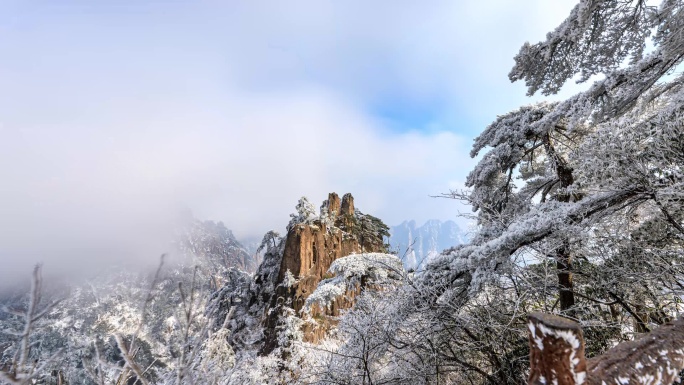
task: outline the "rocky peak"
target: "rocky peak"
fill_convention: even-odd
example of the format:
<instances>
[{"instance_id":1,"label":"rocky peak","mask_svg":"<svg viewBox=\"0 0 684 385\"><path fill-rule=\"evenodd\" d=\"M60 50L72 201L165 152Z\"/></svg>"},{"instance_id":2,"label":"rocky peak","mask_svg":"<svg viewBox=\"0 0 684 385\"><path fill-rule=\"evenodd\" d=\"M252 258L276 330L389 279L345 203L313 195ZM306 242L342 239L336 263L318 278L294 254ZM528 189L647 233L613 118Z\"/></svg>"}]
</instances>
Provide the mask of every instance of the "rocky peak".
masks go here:
<instances>
[{"instance_id":1,"label":"rocky peak","mask_svg":"<svg viewBox=\"0 0 684 385\"><path fill-rule=\"evenodd\" d=\"M287 306L299 315L307 299L324 277L335 260L355 253L370 252L387 252L387 246L383 239L389 235L388 227L377 218L363 214L354 207L353 195L346 193L341 200L333 191L321 207L320 217L313 217L299 209L307 205L301 202L309 202L304 197L297 206L300 214L292 216L284 243L284 247L277 274L276 289L266 316L265 327L266 340L260 354L269 354L277 345L277 337L276 328L279 316L282 312L278 307Z\"/></svg>"},{"instance_id":2,"label":"rocky peak","mask_svg":"<svg viewBox=\"0 0 684 385\"><path fill-rule=\"evenodd\" d=\"M328 199L324 202L321 208L321 213L323 216L323 209L327 208L327 212L332 216L336 216L340 213L340 209L341 205L339 196L334 192L329 193Z\"/></svg>"},{"instance_id":3,"label":"rocky peak","mask_svg":"<svg viewBox=\"0 0 684 385\"><path fill-rule=\"evenodd\" d=\"M349 216L353 215L355 210L354 207L354 200L353 196L349 193L348 193L343 196L341 204L341 210L340 214L343 215L349 215Z\"/></svg>"}]
</instances>

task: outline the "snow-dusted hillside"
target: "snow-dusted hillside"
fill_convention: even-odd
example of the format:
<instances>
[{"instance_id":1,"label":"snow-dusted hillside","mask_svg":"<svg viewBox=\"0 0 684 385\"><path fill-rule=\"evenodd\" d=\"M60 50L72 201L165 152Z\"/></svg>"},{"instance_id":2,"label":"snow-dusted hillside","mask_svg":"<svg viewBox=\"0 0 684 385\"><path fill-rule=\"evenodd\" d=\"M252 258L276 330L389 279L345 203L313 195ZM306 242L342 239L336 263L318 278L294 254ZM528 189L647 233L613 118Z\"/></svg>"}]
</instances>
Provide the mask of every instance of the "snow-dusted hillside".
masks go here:
<instances>
[{"instance_id":1,"label":"snow-dusted hillside","mask_svg":"<svg viewBox=\"0 0 684 385\"><path fill-rule=\"evenodd\" d=\"M374 252L386 250L387 227L378 219L354 209L352 194L345 194L341 199L333 192L324 204L321 217L309 215L312 207L304 197L300 201L285 238L272 231L266 234L256 252L263 251L264 261L256 268L256 261L221 222L200 221L187 214L179 226L176 238L156 271L135 271L119 267L103 270L97 277L83 278L83 283L69 282L59 291L43 286L41 266L35 267L32 287L29 293L0 296L0 384L132 384L153 385L298 383L298 378L305 375L312 379L324 374L319 365L344 341L332 338L324 347L328 353L321 354L322 347L310 345L325 340L333 334L340 318L366 296L366 291L387 293L403 282L405 275L397 256ZM320 297L314 314L302 317L296 305L304 302L320 281L330 277L327 283L343 289L339 296ZM295 277L289 269L299 266ZM318 270L306 270L314 265ZM366 250L372 253L355 254Z\"/></svg>"},{"instance_id":2,"label":"snow-dusted hillside","mask_svg":"<svg viewBox=\"0 0 684 385\"><path fill-rule=\"evenodd\" d=\"M103 270L100 274L77 283L66 283L56 291L50 281L37 295L0 293L0 384L13 381L12 376L30 375L18 364L14 364L17 351L21 351L21 334L15 334L26 328L22 312L34 298L39 302L37 315L43 308L49 309L32 324L26 361L42 361L48 369L31 371L32 375L52 383L88 384L103 383L118 383L129 376L123 368L127 349L135 350L135 361L146 368L145 377L152 383L175 383L180 375L191 383L190 373L183 373L184 368L192 367L206 379L223 378L234 353L223 335L213 334L224 319L215 319L219 308L210 304L211 294L220 288L224 294L229 290L239 293L239 281L249 281L249 275L242 270L255 270L257 263L221 222L201 221L189 217L179 229L174 244L169 245L168 254L156 273L131 270L121 267ZM192 351L183 354L183 347ZM52 307L48 304L60 300Z\"/></svg>"},{"instance_id":3,"label":"snow-dusted hillside","mask_svg":"<svg viewBox=\"0 0 684 385\"><path fill-rule=\"evenodd\" d=\"M212 263L219 266L239 268L248 272L254 272L258 265L257 261L255 257L256 253L252 252L237 240L231 231L222 222L202 221L192 218L188 218L185 223L180 229L178 237L178 247L183 254L197 256L209 263Z\"/></svg>"},{"instance_id":4,"label":"snow-dusted hillside","mask_svg":"<svg viewBox=\"0 0 684 385\"><path fill-rule=\"evenodd\" d=\"M391 250L396 251L407 269L418 269L425 265L426 262L437 255L444 250L467 242L467 235L455 222L451 221L428 220L424 225L418 227L414 219L410 221L405 221L399 225L391 227L389 241Z\"/></svg>"}]
</instances>

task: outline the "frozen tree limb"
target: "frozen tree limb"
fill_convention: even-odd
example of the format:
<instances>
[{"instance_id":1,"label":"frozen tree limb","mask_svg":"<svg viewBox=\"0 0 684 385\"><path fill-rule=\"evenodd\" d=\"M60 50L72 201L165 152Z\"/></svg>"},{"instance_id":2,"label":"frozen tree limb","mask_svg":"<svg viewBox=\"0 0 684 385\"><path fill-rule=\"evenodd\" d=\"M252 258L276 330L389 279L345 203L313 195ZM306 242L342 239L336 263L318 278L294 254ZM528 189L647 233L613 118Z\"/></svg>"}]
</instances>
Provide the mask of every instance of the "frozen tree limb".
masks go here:
<instances>
[{"instance_id":1,"label":"frozen tree limb","mask_svg":"<svg viewBox=\"0 0 684 385\"><path fill-rule=\"evenodd\" d=\"M124 369L128 369L134 373L138 381L139 381L144 385L149 385L150 383L144 378L142 369L136 362L134 358L135 354L135 351L132 351L129 346L128 347L120 334L116 333L114 335L117 345L126 364ZM128 378L128 375L124 374L123 378Z\"/></svg>"},{"instance_id":2,"label":"frozen tree limb","mask_svg":"<svg viewBox=\"0 0 684 385\"><path fill-rule=\"evenodd\" d=\"M11 384L29 384L44 373L48 365L52 364L62 353L61 349L58 350L45 360L41 361L30 362L29 358L31 347L35 344L31 342L31 337L36 327L36 323L62 301L60 300L54 301L45 306L41 307L42 291L42 283L43 283L41 271L42 266L39 264L34 267L29 295L28 304L25 311L10 310L6 307L0 309L10 314L23 318L24 323L22 332L15 332L7 329L1 332L20 337L19 345L16 351L8 371L0 370L0 379Z\"/></svg>"}]
</instances>

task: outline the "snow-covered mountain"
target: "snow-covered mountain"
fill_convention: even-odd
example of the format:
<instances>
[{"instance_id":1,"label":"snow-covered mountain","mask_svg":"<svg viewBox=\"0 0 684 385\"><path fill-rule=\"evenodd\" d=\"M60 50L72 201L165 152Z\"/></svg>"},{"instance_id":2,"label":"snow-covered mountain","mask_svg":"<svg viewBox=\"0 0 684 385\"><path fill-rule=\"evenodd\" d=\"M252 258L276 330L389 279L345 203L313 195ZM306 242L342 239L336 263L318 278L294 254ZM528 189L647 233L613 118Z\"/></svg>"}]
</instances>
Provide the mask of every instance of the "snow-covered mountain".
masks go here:
<instances>
[{"instance_id":1,"label":"snow-covered mountain","mask_svg":"<svg viewBox=\"0 0 684 385\"><path fill-rule=\"evenodd\" d=\"M192 218L190 218L177 236L179 249L182 253L203 258L209 262L213 263L226 268L238 268L250 273L255 271L258 265L258 262L255 257L256 253L249 250L235 238L231 230L227 229L222 222L206 221L202 221Z\"/></svg>"},{"instance_id":2,"label":"snow-covered mountain","mask_svg":"<svg viewBox=\"0 0 684 385\"><path fill-rule=\"evenodd\" d=\"M112 268L79 283L64 283L64 290L44 289L40 265L35 268L30 293L0 295L0 383L80 384L91 385L110 383L176 385L193 383L231 385L274 383L299 383L301 368L308 370L303 377L319 376L320 365L327 357L316 344L329 337L328 332L337 326L342 312L351 310L364 293L388 293L399 286L405 276L399 260L386 252L387 226L379 219L355 209L351 193L341 198L332 192L318 215L313 214L313 207L305 198L301 199L284 238L272 231L265 236L264 260L253 275L255 260L222 222L200 221L187 214L179 226L174 249L161 259L156 272ZM324 349L333 349L342 341L332 334ZM305 357L311 358L315 364L301 365Z\"/></svg>"},{"instance_id":3,"label":"snow-covered mountain","mask_svg":"<svg viewBox=\"0 0 684 385\"><path fill-rule=\"evenodd\" d=\"M389 239L390 247L403 261L405 268L410 269L419 269L429 260L445 249L462 244L467 243L467 235L455 222L451 221L429 220L421 226L417 226L415 220L405 221L399 225L390 228L391 235Z\"/></svg>"}]
</instances>

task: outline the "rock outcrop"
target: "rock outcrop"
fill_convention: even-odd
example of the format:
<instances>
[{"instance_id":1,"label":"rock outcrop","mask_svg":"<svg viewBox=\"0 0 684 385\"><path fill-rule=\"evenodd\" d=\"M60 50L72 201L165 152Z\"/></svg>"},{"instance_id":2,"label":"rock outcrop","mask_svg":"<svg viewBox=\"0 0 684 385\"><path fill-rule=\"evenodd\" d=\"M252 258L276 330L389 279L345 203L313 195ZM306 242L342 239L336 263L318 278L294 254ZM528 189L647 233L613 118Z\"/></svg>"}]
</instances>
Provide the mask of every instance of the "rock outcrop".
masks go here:
<instances>
[{"instance_id":1,"label":"rock outcrop","mask_svg":"<svg viewBox=\"0 0 684 385\"><path fill-rule=\"evenodd\" d=\"M354 207L354 203L353 196L349 193L348 193L343 196L340 209L338 215L346 216L350 216L354 214L355 210ZM329 195L337 195L333 193Z\"/></svg>"},{"instance_id":2,"label":"rock outcrop","mask_svg":"<svg viewBox=\"0 0 684 385\"><path fill-rule=\"evenodd\" d=\"M306 321L303 328L304 336L304 341L315 343L322 339L331 328L336 326L342 311L353 307L356 302L356 298L365 290L384 291L395 287L402 282L404 271L401 260L395 255L380 253L365 253L351 255L334 261L326 274L327 278L321 281L314 292L308 296L301 312Z\"/></svg>"},{"instance_id":3,"label":"rock outcrop","mask_svg":"<svg viewBox=\"0 0 684 385\"><path fill-rule=\"evenodd\" d=\"M307 299L326 275L333 262L341 258L355 253L374 252L387 253L386 238L389 234L388 227L377 218L362 213L355 209L353 195L345 194L341 200L336 193L331 193L321 207L319 216L312 215L308 201L303 197L297 206L298 214L294 215L289 225L275 284L275 292L271 299L271 303L265 315L265 344L259 353L268 355L277 345L277 325L284 306L293 310L295 314L300 315ZM316 339L305 333L305 340L312 340Z\"/></svg>"}]
</instances>

